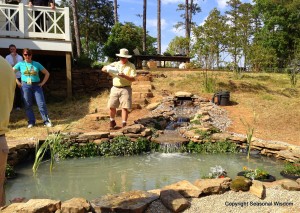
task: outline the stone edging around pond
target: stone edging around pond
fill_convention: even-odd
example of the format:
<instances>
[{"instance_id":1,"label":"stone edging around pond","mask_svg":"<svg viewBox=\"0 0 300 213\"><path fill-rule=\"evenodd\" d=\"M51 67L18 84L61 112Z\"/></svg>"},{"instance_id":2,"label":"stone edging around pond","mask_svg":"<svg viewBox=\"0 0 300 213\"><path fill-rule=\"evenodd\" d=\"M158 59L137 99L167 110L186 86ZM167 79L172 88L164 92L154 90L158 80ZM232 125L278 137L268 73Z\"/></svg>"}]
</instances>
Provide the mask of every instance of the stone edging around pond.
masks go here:
<instances>
[{"instance_id":1,"label":"stone edging around pond","mask_svg":"<svg viewBox=\"0 0 300 213\"><path fill-rule=\"evenodd\" d=\"M146 191L130 191L112 195L108 195L89 201L83 198L73 198L63 202L59 200L43 199L32 199L24 203L13 203L7 206L0 208L1 212L5 213L18 212L41 212L46 213L59 212L64 213L71 212L75 213L90 212L100 213L101 212L129 212L136 213L145 212L150 206L153 201L159 201L168 209L172 212L180 212L185 210L191 206L191 203L186 198L199 198L210 195L217 194L222 194L229 190L233 190L233 182L242 180L247 187L242 190L247 191L261 199L266 198L266 187L279 186L280 184L283 189L294 191L300 191L300 178L296 181L286 179L269 183L265 183L258 181L252 181L242 177L237 177L233 180L227 177L226 178L210 179L198 179L193 184L185 180L163 187L165 188ZM239 191L235 189L234 191Z\"/></svg>"}]
</instances>

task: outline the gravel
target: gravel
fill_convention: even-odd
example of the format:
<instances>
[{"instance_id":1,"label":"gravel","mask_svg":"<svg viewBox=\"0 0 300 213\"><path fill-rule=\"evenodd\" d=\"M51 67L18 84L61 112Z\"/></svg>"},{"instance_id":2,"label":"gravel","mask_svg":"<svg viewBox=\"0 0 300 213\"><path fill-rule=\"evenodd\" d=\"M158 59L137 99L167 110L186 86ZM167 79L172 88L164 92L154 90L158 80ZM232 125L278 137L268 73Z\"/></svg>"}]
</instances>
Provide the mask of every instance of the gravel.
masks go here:
<instances>
[{"instance_id":1,"label":"gravel","mask_svg":"<svg viewBox=\"0 0 300 213\"><path fill-rule=\"evenodd\" d=\"M186 209L183 213L199 213L197 212L206 213L223 213L227 212L234 213L253 213L257 212L262 213L296 213L300 212L300 191L290 191L282 189L279 185L275 187L269 188L266 189L266 199L260 199L253 195L248 192L239 192L229 191L223 194L219 195L213 195L205 197L199 198L192 198L188 200L192 203L191 204L190 208ZM146 213L171 213L159 200L152 203L147 210Z\"/></svg>"}]
</instances>

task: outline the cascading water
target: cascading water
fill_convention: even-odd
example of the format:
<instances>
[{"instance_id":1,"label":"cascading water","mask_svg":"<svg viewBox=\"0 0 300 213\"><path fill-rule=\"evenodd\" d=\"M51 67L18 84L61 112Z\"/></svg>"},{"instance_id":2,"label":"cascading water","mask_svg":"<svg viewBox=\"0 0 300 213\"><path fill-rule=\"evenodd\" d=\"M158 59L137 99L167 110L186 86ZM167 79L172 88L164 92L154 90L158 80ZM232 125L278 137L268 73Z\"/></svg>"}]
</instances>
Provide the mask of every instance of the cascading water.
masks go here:
<instances>
[{"instance_id":1,"label":"cascading water","mask_svg":"<svg viewBox=\"0 0 300 213\"><path fill-rule=\"evenodd\" d=\"M168 124L163 132L155 141L160 144L161 151L165 153L169 153L176 152L180 151L182 144L188 142L188 140L183 137L178 133L177 129L180 128L187 128L189 124L190 120L190 118L194 116L197 112L199 108L199 106L195 106L192 99L190 98L186 98L182 100L177 100L174 102L173 115L170 119L171 120Z\"/></svg>"}]
</instances>

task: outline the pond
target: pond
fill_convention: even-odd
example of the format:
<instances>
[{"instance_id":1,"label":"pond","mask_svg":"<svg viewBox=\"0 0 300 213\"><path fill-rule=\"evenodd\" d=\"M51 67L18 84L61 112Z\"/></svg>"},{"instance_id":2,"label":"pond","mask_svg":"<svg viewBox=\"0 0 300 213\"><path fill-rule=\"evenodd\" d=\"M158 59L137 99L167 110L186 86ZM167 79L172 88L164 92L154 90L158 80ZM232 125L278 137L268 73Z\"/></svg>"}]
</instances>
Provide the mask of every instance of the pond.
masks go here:
<instances>
[{"instance_id":1,"label":"pond","mask_svg":"<svg viewBox=\"0 0 300 213\"><path fill-rule=\"evenodd\" d=\"M6 195L7 203L11 200L17 197L25 197L26 199L37 198L43 198L56 199L64 201L74 197L83 197L89 200L97 198L110 193L116 193L133 190L148 190L160 188L173 183L183 180L187 180L192 183L196 180L206 175L210 172L210 168L219 165L226 169L229 177L234 178L239 171L245 166L252 168L261 168L267 171L278 179L283 179L279 174L283 167L283 162L262 156L254 157L247 161L245 154L187 154L153 153L145 155L125 157L100 157L80 159L72 159L64 160L57 162L51 175L49 171L49 161L45 161L40 165L37 176L34 178L31 168L33 166L28 164L16 169L19 177L7 181L6 188Z\"/></svg>"}]
</instances>

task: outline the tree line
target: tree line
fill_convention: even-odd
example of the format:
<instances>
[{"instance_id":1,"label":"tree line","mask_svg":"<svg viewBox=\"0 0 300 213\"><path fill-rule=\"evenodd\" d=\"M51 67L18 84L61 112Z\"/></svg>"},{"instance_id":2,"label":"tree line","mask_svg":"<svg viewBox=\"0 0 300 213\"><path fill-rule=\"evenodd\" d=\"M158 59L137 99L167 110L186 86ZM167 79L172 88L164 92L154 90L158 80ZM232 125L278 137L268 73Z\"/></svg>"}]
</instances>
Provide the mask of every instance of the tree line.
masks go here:
<instances>
[{"instance_id":1,"label":"tree line","mask_svg":"<svg viewBox=\"0 0 300 213\"><path fill-rule=\"evenodd\" d=\"M178 6L177 11L181 12L182 20L173 27L185 29L185 37L175 37L169 44L167 52L171 54L183 53L191 57L197 66L209 69L227 66L235 70L241 67L245 69L250 68L257 72L272 69L280 70L299 63L300 57L300 0L253 0L252 4L244 3L239 0L227 0L227 10L223 13L216 8L212 9L203 25L198 25L192 20L201 10L198 1L186 0ZM113 59L120 48L127 47L131 52L136 48L143 54L161 54L161 28L160 24L162 12L160 6L162 0L157 0L157 38L151 37L146 28L147 1L143 0L142 15L136 14L137 18L141 18L142 27L129 22L120 23L118 16L118 0L61 0L61 6L69 6L72 10L72 27L74 43L74 51L78 57L86 56L93 61L100 60L107 56Z\"/></svg>"}]
</instances>

